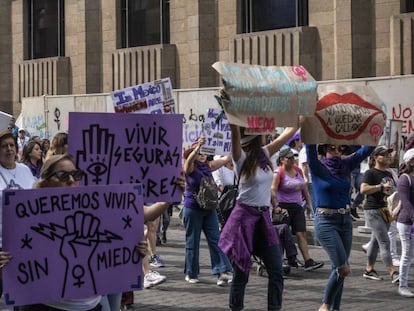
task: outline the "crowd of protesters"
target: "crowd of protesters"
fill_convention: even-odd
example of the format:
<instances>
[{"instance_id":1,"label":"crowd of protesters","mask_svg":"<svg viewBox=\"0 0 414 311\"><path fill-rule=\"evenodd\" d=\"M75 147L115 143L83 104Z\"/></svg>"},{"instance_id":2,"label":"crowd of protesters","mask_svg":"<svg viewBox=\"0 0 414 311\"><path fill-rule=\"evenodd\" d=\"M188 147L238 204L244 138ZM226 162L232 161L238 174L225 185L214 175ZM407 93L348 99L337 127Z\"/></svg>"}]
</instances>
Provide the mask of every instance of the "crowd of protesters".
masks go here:
<instances>
[{"instance_id":1,"label":"crowd of protesters","mask_svg":"<svg viewBox=\"0 0 414 311\"><path fill-rule=\"evenodd\" d=\"M414 297L408 286L408 273L414 254L413 230L414 214L414 134L407 140L403 162L398 170L392 172L389 166L395 151L385 146L346 146L330 144L302 145L298 128L287 128L283 133L265 141L261 135L245 135L242 128L231 124L232 151L230 156L218 156L210 160L199 148L207 141L202 134L184 153L183 173L186 182L182 212L182 219L186 231L185 256L183 263L184 280L191 284L198 284L200 235L203 231L207 239L211 258L211 272L219 286L230 285L229 308L234 311L244 309L244 296L253 255L258 256L263 262L268 275L268 310L281 310L284 286L283 273L283 250L280 246L279 232L272 222L272 214L283 213L287 215L287 226L296 237L303 259L303 263L296 259L296 255L287 263L292 267L310 271L323 267L323 262L313 260L309 253L306 240L306 217L314 221L315 237L328 255L331 266L319 311L340 310L346 276L350 273L349 257L352 245L352 221L360 218L356 211L358 207L364 210L366 224L371 230L371 241L363 248L367 255L367 264L362 275L364 279L383 280L374 268L378 252L387 269L392 283L398 284L398 293L404 297ZM18 128L12 119L8 129L0 134L0 152L0 172L3 177L5 186L9 186L7 178L14 180L15 186L24 189L31 188L36 180L42 180L43 165L58 155L68 154L68 133L57 133L51 141L32 135L22 128ZM156 216L148 218L145 251L151 255L143 261L144 279L143 288L150 288L166 281L166 277L151 269L164 266L154 247L167 243L166 232L173 205L180 202L172 202L159 208L156 204L145 207L148 213L153 206ZM204 175L214 177L220 191L239 180L239 192L235 207L226 225L220 229L216 210L203 210L194 196ZM113 295L115 307L111 306L111 295L93 298L89 307L96 308L99 300L105 310L120 310L121 293ZM393 217L387 212L386 200L395 191L399 192L401 203L399 215ZM394 258L389 232L392 225L397 229L401 242L401 258ZM10 259L10 254L0 250L0 267L4 266ZM360 164L370 156L372 165L368 170L361 172ZM13 174L18 168L28 177L22 180L13 179ZM159 216L163 211L165 220L160 226ZM125 303L125 292L123 304L133 304L133 299ZM14 148L15 153L5 152ZM74 170L74 162L69 159ZM144 252L142 244L139 251ZM157 237L157 229L161 235Z\"/></svg>"}]
</instances>

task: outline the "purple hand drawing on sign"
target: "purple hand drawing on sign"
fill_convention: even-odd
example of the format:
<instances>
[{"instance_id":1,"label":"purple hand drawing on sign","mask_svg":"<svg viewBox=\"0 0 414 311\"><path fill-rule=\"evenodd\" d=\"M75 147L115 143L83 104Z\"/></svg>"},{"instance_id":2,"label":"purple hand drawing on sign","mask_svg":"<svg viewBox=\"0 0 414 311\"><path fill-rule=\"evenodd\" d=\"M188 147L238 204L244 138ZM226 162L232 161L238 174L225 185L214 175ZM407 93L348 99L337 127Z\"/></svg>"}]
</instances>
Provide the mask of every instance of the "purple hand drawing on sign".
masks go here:
<instances>
[{"instance_id":1,"label":"purple hand drawing on sign","mask_svg":"<svg viewBox=\"0 0 414 311\"><path fill-rule=\"evenodd\" d=\"M174 114L144 114L100 113L82 113L70 112L69 117L69 153L76 156L76 166L86 172L85 185L108 184L121 184L138 183L142 184L144 202L175 201L181 200L182 191L176 185L176 177L181 173L182 133L182 115Z\"/></svg>"},{"instance_id":2,"label":"purple hand drawing on sign","mask_svg":"<svg viewBox=\"0 0 414 311\"><path fill-rule=\"evenodd\" d=\"M114 139L115 135L106 128L102 128L97 124L91 124L88 130L82 130L83 142L83 149L76 152L76 163L83 162L86 167L86 172L85 185L92 184L109 184L110 173L114 146Z\"/></svg>"}]
</instances>

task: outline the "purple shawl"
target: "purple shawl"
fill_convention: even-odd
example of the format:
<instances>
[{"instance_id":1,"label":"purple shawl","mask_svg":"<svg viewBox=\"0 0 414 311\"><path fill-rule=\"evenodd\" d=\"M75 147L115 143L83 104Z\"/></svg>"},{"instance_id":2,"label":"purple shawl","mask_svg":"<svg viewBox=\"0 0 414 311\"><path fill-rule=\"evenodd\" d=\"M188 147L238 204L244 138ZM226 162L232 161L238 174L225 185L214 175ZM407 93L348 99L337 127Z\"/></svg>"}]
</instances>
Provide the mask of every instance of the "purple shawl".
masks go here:
<instances>
[{"instance_id":1,"label":"purple shawl","mask_svg":"<svg viewBox=\"0 0 414 311\"><path fill-rule=\"evenodd\" d=\"M268 246L276 245L280 243L279 237L271 222L270 216L270 212L260 212L255 208L240 204L237 202L229 218L220 235L219 246L225 254L227 254L231 262L234 262L243 272L247 273L251 268L253 263L251 257L253 253L253 246L254 234L260 234L267 239ZM255 231L256 224L263 219L263 226L258 228L256 232Z\"/></svg>"}]
</instances>

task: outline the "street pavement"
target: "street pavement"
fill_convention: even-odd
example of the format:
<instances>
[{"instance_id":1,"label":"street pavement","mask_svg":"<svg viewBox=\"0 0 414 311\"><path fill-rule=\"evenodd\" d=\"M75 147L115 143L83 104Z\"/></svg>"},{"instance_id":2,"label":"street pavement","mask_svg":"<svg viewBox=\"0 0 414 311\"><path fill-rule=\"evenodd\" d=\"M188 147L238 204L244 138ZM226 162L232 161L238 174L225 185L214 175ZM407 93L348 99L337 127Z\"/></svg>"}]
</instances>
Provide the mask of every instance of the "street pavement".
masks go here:
<instances>
[{"instance_id":1,"label":"street pavement","mask_svg":"<svg viewBox=\"0 0 414 311\"><path fill-rule=\"evenodd\" d=\"M190 284L184 281L183 269L184 265L185 233L183 228L175 215L167 234L168 242L156 249L166 266L155 270L168 277L166 282L150 289L134 291L134 304L127 309L134 311L148 310L167 311L186 311L194 310L198 311L229 310L228 301L230 287L217 287L216 282L216 277L211 275L209 254L205 239L202 234L200 257L200 284ZM362 276L365 264L365 255L358 247L353 249L350 260L352 272L346 280L341 310L369 311L374 310L389 311L414 310L414 299L404 298L397 294L398 287L391 283L391 279L387 274L383 263L379 260L375 267L379 274L384 277L383 281L366 280ZM328 257L320 246L309 245L311 256L316 260L321 260L325 262L325 267L308 273L300 269L295 269L285 277L282 310L292 310L299 311L318 310L330 268ZM245 301L245 311L267 311L267 277L258 276L256 272L256 264L254 264L246 290ZM410 273L410 280L414 279L414 266ZM368 235L356 238L368 240ZM308 224L312 235L312 228L310 220ZM355 223L355 228L362 223L360 221ZM4 307L0 311L12 310ZM414 289L414 281L410 284Z\"/></svg>"}]
</instances>

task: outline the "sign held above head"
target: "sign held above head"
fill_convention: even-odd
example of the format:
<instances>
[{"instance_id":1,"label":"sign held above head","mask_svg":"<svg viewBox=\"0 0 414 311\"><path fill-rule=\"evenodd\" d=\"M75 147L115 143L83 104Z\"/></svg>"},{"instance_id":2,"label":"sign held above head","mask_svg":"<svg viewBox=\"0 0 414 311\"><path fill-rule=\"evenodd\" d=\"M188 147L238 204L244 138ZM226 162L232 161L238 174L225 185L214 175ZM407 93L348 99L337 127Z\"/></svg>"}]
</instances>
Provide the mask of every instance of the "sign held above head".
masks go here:
<instances>
[{"instance_id":1,"label":"sign held above head","mask_svg":"<svg viewBox=\"0 0 414 311\"><path fill-rule=\"evenodd\" d=\"M272 133L275 127L297 126L298 115L311 115L315 109L317 95L316 91L317 87L316 82L303 66L262 66L220 62L215 62L212 67L221 75L225 92L228 98L222 101L224 110L230 123L244 127L252 134L259 134Z\"/></svg>"}]
</instances>

